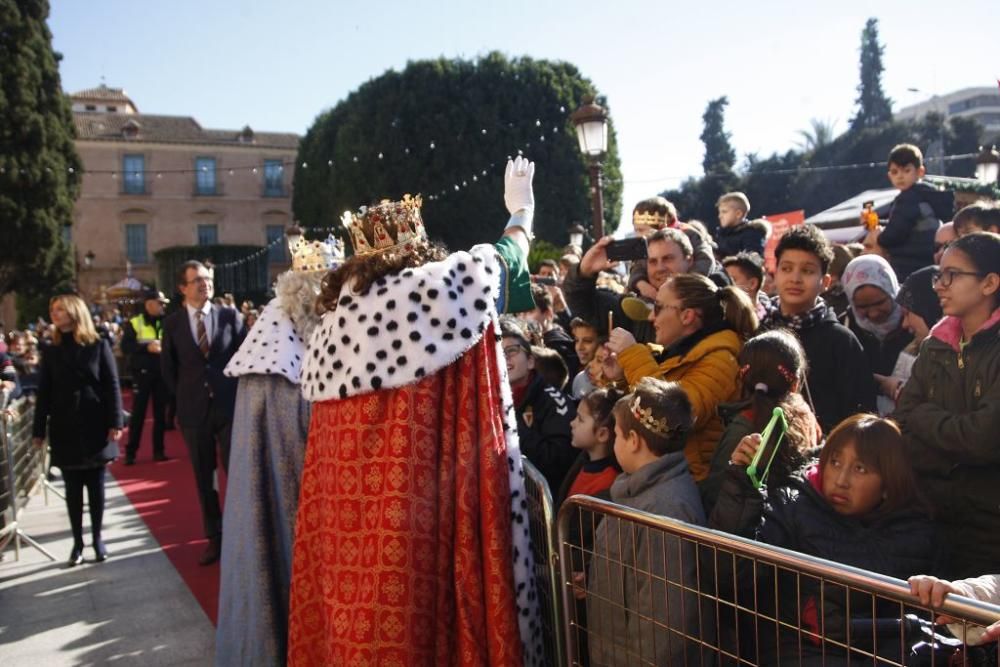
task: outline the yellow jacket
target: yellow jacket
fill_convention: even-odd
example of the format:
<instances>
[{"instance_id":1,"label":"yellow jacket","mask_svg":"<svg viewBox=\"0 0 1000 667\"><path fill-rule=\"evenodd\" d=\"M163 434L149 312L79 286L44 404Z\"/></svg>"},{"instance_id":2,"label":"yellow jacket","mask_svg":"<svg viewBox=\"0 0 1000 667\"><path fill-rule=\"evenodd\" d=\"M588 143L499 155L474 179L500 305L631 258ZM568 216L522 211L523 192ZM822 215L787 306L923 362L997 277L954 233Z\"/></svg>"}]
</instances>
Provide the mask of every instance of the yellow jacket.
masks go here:
<instances>
[{"instance_id":1,"label":"yellow jacket","mask_svg":"<svg viewBox=\"0 0 1000 667\"><path fill-rule=\"evenodd\" d=\"M631 387L644 377L649 377L678 382L686 392L691 403L694 427L687 439L685 453L693 478L698 482L707 476L714 451L722 436L724 427L717 409L718 404L736 400L738 396L738 357L742 344L736 333L728 328L707 335L685 353L670 357L658 365L648 344L636 344L621 352L617 358Z\"/></svg>"}]
</instances>

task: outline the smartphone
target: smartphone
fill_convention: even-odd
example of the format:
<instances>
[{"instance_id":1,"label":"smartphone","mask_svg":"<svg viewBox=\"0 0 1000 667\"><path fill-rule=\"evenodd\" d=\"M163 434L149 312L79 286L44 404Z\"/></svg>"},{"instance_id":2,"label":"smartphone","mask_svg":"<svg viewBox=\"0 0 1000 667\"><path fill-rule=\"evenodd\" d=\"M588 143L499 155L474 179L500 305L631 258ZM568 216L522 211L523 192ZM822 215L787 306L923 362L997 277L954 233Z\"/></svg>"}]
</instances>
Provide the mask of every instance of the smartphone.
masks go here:
<instances>
[{"instance_id":1,"label":"smartphone","mask_svg":"<svg viewBox=\"0 0 1000 667\"><path fill-rule=\"evenodd\" d=\"M747 473L753 486L758 489L763 485L775 456L788 428L788 424L783 411L780 407L775 407L770 420L761 435L761 444L747 469ZM765 468L760 472L760 462L777 428L778 432L774 444L770 449L770 453Z\"/></svg>"},{"instance_id":2,"label":"smartphone","mask_svg":"<svg viewBox=\"0 0 1000 667\"><path fill-rule=\"evenodd\" d=\"M647 247L645 238L641 237L632 238L613 241L606 248L607 257L609 261L618 261L644 259L647 257Z\"/></svg>"},{"instance_id":3,"label":"smartphone","mask_svg":"<svg viewBox=\"0 0 1000 667\"><path fill-rule=\"evenodd\" d=\"M532 275L531 278L531 282L542 285L556 285L557 283L556 278L552 276Z\"/></svg>"}]
</instances>

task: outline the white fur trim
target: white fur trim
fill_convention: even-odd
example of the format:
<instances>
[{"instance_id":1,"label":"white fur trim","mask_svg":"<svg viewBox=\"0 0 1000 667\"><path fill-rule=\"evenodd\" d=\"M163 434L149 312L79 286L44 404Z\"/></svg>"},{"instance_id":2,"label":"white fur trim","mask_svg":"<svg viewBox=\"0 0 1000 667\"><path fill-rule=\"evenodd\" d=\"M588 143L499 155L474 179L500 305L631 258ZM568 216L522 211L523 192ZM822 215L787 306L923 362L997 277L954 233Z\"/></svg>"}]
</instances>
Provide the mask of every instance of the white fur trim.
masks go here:
<instances>
[{"instance_id":1,"label":"white fur trim","mask_svg":"<svg viewBox=\"0 0 1000 667\"><path fill-rule=\"evenodd\" d=\"M310 402L346 398L386 388L394 388L413 383L449 365L479 341L495 312L501 267L496 250L492 245L480 245L467 252L456 252L445 259L379 279L361 295L344 285L335 311L325 313L309 340L302 370L303 397Z\"/></svg>"},{"instance_id":2,"label":"white fur trim","mask_svg":"<svg viewBox=\"0 0 1000 667\"><path fill-rule=\"evenodd\" d=\"M267 304L241 346L224 369L225 376L234 377L256 374L263 375L270 374L283 376L295 384L299 384L302 361L305 356L305 343L296 331L292 321L280 306L279 301L276 297Z\"/></svg>"}]
</instances>

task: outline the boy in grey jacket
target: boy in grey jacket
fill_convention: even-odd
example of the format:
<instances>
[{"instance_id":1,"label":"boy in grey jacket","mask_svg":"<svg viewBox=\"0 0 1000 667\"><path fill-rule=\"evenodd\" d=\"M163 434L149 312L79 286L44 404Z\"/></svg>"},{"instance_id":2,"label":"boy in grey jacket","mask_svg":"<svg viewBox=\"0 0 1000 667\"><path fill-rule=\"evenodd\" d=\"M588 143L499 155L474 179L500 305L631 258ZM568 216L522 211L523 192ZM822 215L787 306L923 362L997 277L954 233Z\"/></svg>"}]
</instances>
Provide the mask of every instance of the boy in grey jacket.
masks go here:
<instances>
[{"instance_id":1,"label":"boy in grey jacket","mask_svg":"<svg viewBox=\"0 0 1000 667\"><path fill-rule=\"evenodd\" d=\"M697 595L681 588L698 589L695 545L665 533L608 517L597 527L587 586L587 609L590 663L596 665L656 664L661 665L697 665L713 663L713 653L702 649L691 638L700 638L711 645L715 635L714 615L699 613L700 602ZM637 384L633 393L619 400L614 409L616 427L614 452L623 470L611 487L611 500L628 507L703 526L706 520L699 494L683 454L685 437L692 425L690 401L679 384L646 377Z\"/></svg>"}]
</instances>

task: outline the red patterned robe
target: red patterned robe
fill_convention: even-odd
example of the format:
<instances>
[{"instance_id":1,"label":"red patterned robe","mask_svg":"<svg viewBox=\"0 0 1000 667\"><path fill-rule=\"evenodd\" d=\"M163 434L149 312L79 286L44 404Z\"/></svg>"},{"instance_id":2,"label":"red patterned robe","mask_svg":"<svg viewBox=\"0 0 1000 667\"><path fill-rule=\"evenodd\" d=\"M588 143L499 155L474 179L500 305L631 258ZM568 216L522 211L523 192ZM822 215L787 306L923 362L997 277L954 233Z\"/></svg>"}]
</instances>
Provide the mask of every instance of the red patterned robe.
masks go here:
<instances>
[{"instance_id":1,"label":"red patterned robe","mask_svg":"<svg viewBox=\"0 0 1000 667\"><path fill-rule=\"evenodd\" d=\"M302 387L307 398L344 397L314 403L301 489L293 554L288 657L290 665L524 665L513 561L519 528L511 513L524 489L514 487L514 459L520 460L502 410L510 401L497 344L491 286L494 266L488 252L474 250L402 275L403 281L377 283L369 294L347 296L336 310L327 314L309 344ZM447 296L447 282L465 287L453 300Z\"/></svg>"}]
</instances>

